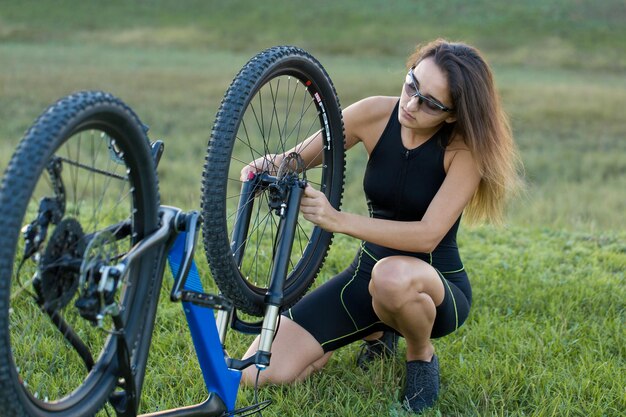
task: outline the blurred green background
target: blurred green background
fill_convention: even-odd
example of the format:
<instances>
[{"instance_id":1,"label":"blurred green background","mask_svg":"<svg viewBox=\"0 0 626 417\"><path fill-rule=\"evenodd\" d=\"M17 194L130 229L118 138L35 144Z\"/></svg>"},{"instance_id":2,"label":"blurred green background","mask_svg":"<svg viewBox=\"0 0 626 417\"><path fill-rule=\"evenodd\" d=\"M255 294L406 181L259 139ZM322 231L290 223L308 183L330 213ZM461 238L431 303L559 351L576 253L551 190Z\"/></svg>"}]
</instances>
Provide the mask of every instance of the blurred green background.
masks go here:
<instances>
[{"instance_id":1,"label":"blurred green background","mask_svg":"<svg viewBox=\"0 0 626 417\"><path fill-rule=\"evenodd\" d=\"M214 115L231 80L248 59L266 47L282 44L299 45L320 60L331 76L343 106L370 95L399 95L404 74L404 61L417 44L441 37L478 46L491 64L524 161L528 191L509 208L507 229L478 228L461 231L460 240L477 299L470 320L453 336L435 342L442 362L443 393L436 409L427 415L569 416L616 415L626 406L624 365L626 193L626 4L625 0L421 1L393 0L246 1L88 0L0 0L0 168L3 172L23 132L46 107L60 97L85 88L106 90L125 100L151 128L150 138L165 140L166 150L158 169L162 203L188 209L199 209L201 172ZM293 387L271 387L261 395L275 400L267 415L327 416L405 415L397 401L404 368L402 357L365 374L353 366L356 344L335 354L327 371ZM165 285L151 358L142 400L143 409L150 411L205 399L198 368L192 366L194 354L178 304L167 303ZM366 213L361 181L366 155L358 146L349 154L344 209ZM322 274L325 279L343 268L353 255L356 242L337 235ZM235 333L228 349L235 356L244 352L250 340ZM241 390L241 406L253 403L253 390Z\"/></svg>"},{"instance_id":2,"label":"blurred green background","mask_svg":"<svg viewBox=\"0 0 626 417\"><path fill-rule=\"evenodd\" d=\"M626 3L622 0L528 0L516 2L448 0L433 2L367 0L353 1L134 1L16 1L0 0L0 168L4 169L15 145L35 117L57 98L80 89L102 89L113 93L127 102L151 128L151 137L165 140L167 149L159 170L163 202L190 209L198 206L203 156L215 113L228 84L242 65L259 50L278 44L292 44L305 48L322 62L333 79L343 106L368 95L398 95L405 61L415 45L438 37L465 41L480 48L492 65L505 108L509 114L525 164L529 187L527 195L511 207L509 219L518 226L542 226L589 231L624 229L626 206L626 35ZM365 211L360 185L365 152L357 151L350 155L345 210Z\"/></svg>"}]
</instances>

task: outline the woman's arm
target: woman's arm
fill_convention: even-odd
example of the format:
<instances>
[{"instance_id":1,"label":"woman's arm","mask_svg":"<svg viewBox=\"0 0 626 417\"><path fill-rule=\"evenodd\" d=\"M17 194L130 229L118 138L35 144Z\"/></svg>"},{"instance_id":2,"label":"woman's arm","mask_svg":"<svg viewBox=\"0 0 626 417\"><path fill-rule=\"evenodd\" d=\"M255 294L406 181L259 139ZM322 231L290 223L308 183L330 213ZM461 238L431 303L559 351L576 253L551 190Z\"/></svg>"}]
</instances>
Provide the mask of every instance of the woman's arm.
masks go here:
<instances>
[{"instance_id":1,"label":"woman's arm","mask_svg":"<svg viewBox=\"0 0 626 417\"><path fill-rule=\"evenodd\" d=\"M342 233L377 244L399 250L428 253L433 251L458 218L476 190L481 178L473 158L469 150L457 150L452 157L445 180L420 221L405 222L370 218L365 216L337 211L328 203L324 194L308 186L301 203L301 211L306 219L331 232Z\"/></svg>"},{"instance_id":2,"label":"woman's arm","mask_svg":"<svg viewBox=\"0 0 626 417\"><path fill-rule=\"evenodd\" d=\"M267 171L275 175L283 160L286 156L294 152L298 153L302 159L305 169L309 169L318 165L322 162L323 139L320 130L310 137L299 143L294 147L282 153L264 155L252 161L243 167L240 174L240 180L245 181L248 177L250 172L254 173Z\"/></svg>"},{"instance_id":3,"label":"woman's arm","mask_svg":"<svg viewBox=\"0 0 626 417\"><path fill-rule=\"evenodd\" d=\"M348 150L358 143L363 141L369 153L378 137L374 132L380 133L397 99L393 97L370 97L352 104L342 111L344 125L345 149ZM276 172L284 157L294 152L298 153L303 160L306 169L313 168L322 162L323 141L321 132L318 131L292 148L282 153L264 155L247 164L241 171L241 180L245 182L249 172L258 172L263 171Z\"/></svg>"}]
</instances>

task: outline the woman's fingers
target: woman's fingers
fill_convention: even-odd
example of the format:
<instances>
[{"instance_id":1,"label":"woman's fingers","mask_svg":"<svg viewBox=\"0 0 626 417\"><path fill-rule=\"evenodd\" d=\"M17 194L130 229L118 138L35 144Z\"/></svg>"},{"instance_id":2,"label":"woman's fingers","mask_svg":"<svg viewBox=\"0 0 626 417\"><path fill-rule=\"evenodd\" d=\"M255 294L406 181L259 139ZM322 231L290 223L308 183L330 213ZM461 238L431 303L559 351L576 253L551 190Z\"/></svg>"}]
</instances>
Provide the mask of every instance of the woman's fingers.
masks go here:
<instances>
[{"instance_id":1,"label":"woman's fingers","mask_svg":"<svg viewBox=\"0 0 626 417\"><path fill-rule=\"evenodd\" d=\"M327 230L331 230L334 221L333 217L336 211L335 211L328 201L324 193L315 189L308 184L301 201L300 209L305 219Z\"/></svg>"}]
</instances>

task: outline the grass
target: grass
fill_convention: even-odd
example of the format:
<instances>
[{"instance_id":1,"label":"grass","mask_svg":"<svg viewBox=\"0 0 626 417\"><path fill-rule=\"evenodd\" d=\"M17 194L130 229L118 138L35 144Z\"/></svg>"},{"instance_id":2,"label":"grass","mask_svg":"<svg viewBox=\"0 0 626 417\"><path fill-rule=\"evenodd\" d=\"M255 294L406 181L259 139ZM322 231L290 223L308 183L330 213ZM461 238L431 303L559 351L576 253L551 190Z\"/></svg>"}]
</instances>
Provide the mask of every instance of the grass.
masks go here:
<instances>
[{"instance_id":1,"label":"grass","mask_svg":"<svg viewBox=\"0 0 626 417\"><path fill-rule=\"evenodd\" d=\"M122 97L151 128L151 137L165 139L167 150L159 171L163 200L187 208L195 208L199 199L199 180L213 116L230 81L249 56L225 51L205 53L155 48L100 46L96 55L92 45L38 44L0 44L0 56L5 64L0 76L3 93L0 97L0 119L4 121L0 144L0 167L4 166L22 133L41 110L60 96L79 89L104 89ZM553 225L560 228L591 231L625 227L626 200L615 190L623 189L626 176L622 160L626 148L622 139L626 133L626 123L617 110L626 106L626 78L614 74L556 68L523 68L505 65L496 67L496 77L506 109L510 115L526 168L529 194L510 211L512 222L528 225ZM367 94L397 94L397 78L402 76L401 58L395 60L354 57L320 56L321 60L331 75L344 106ZM345 203L347 209L365 211L360 186L365 155L354 151L350 159ZM585 85L585 100L579 99L580 85Z\"/></svg>"},{"instance_id":2,"label":"grass","mask_svg":"<svg viewBox=\"0 0 626 417\"><path fill-rule=\"evenodd\" d=\"M623 331L626 320L626 290L624 272L626 268L626 248L623 234L592 234L539 229L511 228L499 231L487 226L465 231L460 242L473 282L475 300L470 319L455 335L435 341L442 368L442 395L435 409L425 416L618 416L626 407L625 391L626 339ZM405 416L397 401L404 371L402 354L392 360L376 363L368 373L355 369L354 362L359 347L355 344L337 352L322 373L294 386L263 388L259 399L273 399L267 415L302 416ZM201 385L186 382L201 379L199 371L192 366L194 353L189 343L179 337L185 327L176 305L168 305L160 317L157 350L152 352L151 360L155 364L146 380L144 403L147 408L174 406L183 398L199 402L204 394ZM339 238L321 276L330 276L343 267L347 251L351 253L350 243ZM231 333L227 345L230 355L242 355L251 338ZM238 403L242 406L253 403L253 389L242 389Z\"/></svg>"},{"instance_id":3,"label":"grass","mask_svg":"<svg viewBox=\"0 0 626 417\"><path fill-rule=\"evenodd\" d=\"M163 203L190 209L198 208L203 158L213 119L224 91L240 67L257 51L275 44L296 44L309 50L327 68L344 106L367 95L397 95L405 57L416 43L441 36L477 44L492 64L504 106L509 114L526 168L527 195L510 206L508 228L480 227L462 230L459 236L464 261L472 277L475 301L469 321L455 335L435 341L442 366L442 396L428 416L617 416L626 409L625 347L626 301L626 217L626 144L626 122L621 111L626 105L626 25L626 11L621 0L592 1L536 0L503 3L495 0L422 2L397 1L293 2L194 1L100 2L0 0L0 169L4 169L17 142L36 116L57 98L79 89L104 89L124 99L151 128L152 139L165 139L166 151L158 171ZM263 389L259 396L274 402L264 415L356 416L405 416L397 401L404 370L401 355L364 373L353 367L357 344L338 351L325 371L298 385ZM143 411L161 409L203 400L206 395L179 305L167 303L164 292L142 400ZM349 154L344 209L365 213L361 184L365 155L358 151ZM338 236L319 282L342 269L353 254L357 243ZM232 355L241 355L251 339L231 332L228 343ZM253 390L243 389L238 400L241 407L253 402ZM208 286L212 284L202 256L197 256Z\"/></svg>"}]
</instances>

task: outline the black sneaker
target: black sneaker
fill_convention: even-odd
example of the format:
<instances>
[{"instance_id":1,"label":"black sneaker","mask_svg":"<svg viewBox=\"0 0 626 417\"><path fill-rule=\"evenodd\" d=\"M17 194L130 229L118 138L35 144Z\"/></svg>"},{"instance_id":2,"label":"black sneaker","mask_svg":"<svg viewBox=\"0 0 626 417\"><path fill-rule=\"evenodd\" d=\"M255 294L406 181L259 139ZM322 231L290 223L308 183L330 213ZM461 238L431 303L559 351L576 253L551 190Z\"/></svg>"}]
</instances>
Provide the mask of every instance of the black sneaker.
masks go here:
<instances>
[{"instance_id":1,"label":"black sneaker","mask_svg":"<svg viewBox=\"0 0 626 417\"><path fill-rule=\"evenodd\" d=\"M404 405L408 410L416 413L420 413L434 404L438 396L439 390L439 366L437 356L433 355L431 362L426 362L418 360L407 362L405 391L402 400Z\"/></svg>"},{"instance_id":2,"label":"black sneaker","mask_svg":"<svg viewBox=\"0 0 626 417\"><path fill-rule=\"evenodd\" d=\"M357 366L362 369L367 369L368 365L374 360L393 356L397 349L397 345L399 337L397 333L390 331L384 331L381 338L370 341L364 341L362 345L356 361Z\"/></svg>"}]
</instances>

